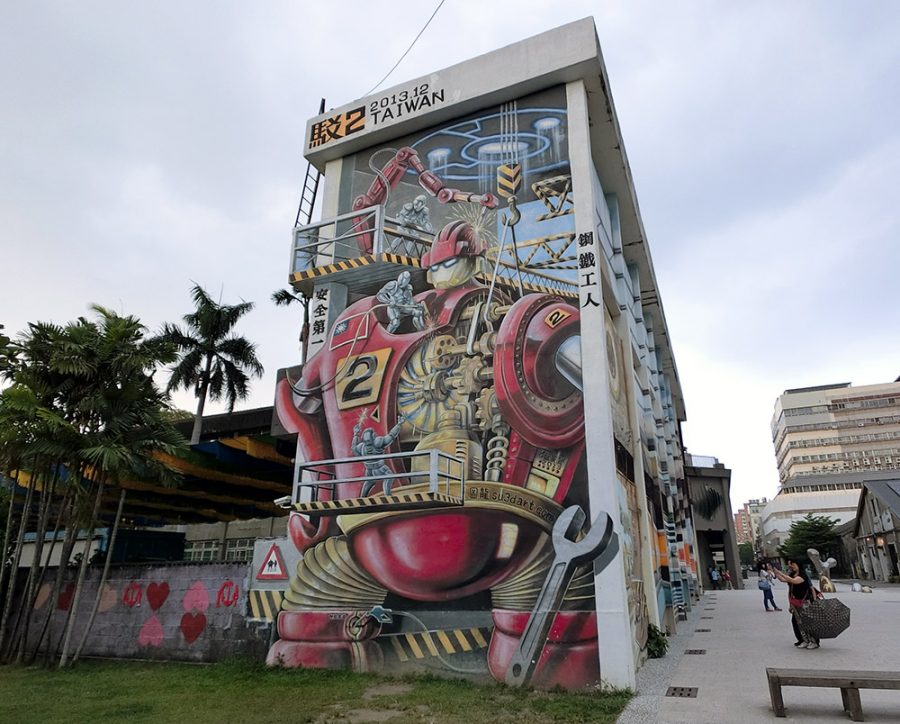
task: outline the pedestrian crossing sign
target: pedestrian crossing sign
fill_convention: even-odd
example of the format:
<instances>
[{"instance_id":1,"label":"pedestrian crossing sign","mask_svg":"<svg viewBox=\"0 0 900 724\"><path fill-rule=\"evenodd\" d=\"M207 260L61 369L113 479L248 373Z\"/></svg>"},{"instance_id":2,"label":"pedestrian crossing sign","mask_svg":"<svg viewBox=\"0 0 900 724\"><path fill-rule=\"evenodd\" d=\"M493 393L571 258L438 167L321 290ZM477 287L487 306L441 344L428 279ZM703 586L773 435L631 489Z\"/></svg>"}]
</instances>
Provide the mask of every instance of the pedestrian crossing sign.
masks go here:
<instances>
[{"instance_id":1,"label":"pedestrian crossing sign","mask_svg":"<svg viewBox=\"0 0 900 724\"><path fill-rule=\"evenodd\" d=\"M273 543L265 557L261 566L256 576L257 580L269 581L278 580L288 580L288 576L283 558L277 544Z\"/></svg>"}]
</instances>

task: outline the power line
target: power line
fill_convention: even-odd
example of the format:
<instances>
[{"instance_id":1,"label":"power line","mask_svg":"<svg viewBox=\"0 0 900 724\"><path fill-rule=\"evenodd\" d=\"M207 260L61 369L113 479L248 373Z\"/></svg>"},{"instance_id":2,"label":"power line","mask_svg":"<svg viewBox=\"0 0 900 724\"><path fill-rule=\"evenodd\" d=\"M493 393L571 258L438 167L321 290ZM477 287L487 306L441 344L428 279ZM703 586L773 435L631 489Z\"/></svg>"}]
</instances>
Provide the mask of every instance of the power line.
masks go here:
<instances>
[{"instance_id":1,"label":"power line","mask_svg":"<svg viewBox=\"0 0 900 724\"><path fill-rule=\"evenodd\" d=\"M406 56L412 49L418 40L427 28L446 0L440 0L440 1L431 15L428 20L416 36L410 45L407 49L395 64L388 72L374 87L364 94L364 96L368 96L380 86L396 69Z\"/></svg>"}]
</instances>

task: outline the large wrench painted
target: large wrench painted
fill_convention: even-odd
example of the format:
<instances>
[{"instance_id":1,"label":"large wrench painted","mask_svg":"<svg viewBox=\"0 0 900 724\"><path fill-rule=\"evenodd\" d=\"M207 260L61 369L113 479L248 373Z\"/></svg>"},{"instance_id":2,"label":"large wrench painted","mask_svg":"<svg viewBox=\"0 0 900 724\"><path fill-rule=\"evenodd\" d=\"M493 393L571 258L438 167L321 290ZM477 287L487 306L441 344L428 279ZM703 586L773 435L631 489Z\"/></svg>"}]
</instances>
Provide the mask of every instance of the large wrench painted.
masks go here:
<instances>
[{"instance_id":1,"label":"large wrench painted","mask_svg":"<svg viewBox=\"0 0 900 724\"><path fill-rule=\"evenodd\" d=\"M574 540L584 524L585 514L579 505L575 505L564 510L557 520L552 531L552 539L555 555L531 615L526 625L506 674L506 683L512 686L522 686L528 684L533 674L550 630L554 618L559 609L577 566L593 560L595 572L602 571L613 559L618 551L618 537L614 531L612 519L607 513L601 512L582 539Z\"/></svg>"}]
</instances>

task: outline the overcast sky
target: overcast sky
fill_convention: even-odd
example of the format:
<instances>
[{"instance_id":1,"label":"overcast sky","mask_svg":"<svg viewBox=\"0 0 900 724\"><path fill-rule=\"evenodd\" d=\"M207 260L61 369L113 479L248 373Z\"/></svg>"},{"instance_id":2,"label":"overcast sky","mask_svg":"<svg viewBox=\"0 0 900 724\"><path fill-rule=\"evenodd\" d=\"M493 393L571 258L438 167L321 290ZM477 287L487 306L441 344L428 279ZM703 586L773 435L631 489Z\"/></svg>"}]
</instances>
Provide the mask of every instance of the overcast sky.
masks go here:
<instances>
[{"instance_id":1,"label":"overcast sky","mask_svg":"<svg viewBox=\"0 0 900 724\"><path fill-rule=\"evenodd\" d=\"M732 505L778 490L769 425L775 398L786 388L845 381L862 384L890 381L900 375L900 306L898 300L900 217L900 2L577 2L448 0L385 88L588 15L594 15L643 215L686 401L685 443L693 454L715 455L732 470ZM256 342L268 374L254 385L249 406L271 405L276 368L297 362L297 313L271 305L269 294L286 283L290 236L305 166L301 156L305 124L324 96L331 108L361 97L392 67L428 18L436 2L94 2L72 2L6 2L0 15L0 322L15 333L32 320L69 321L94 302L138 316L152 329L189 311L192 280L226 302L253 301L258 305L238 329ZM184 394L176 402L192 410L192 400Z\"/></svg>"}]
</instances>

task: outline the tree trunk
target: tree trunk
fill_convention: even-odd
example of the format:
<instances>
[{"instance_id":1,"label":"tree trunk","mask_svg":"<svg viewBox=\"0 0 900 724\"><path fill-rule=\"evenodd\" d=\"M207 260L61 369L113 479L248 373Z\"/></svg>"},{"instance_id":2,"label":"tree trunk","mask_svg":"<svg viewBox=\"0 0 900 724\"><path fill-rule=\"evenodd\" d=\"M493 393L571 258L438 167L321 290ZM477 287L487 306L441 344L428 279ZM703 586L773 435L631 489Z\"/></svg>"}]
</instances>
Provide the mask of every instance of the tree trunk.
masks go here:
<instances>
[{"instance_id":1,"label":"tree trunk","mask_svg":"<svg viewBox=\"0 0 900 724\"><path fill-rule=\"evenodd\" d=\"M60 515L66 515L65 535L55 582L49 600L48 608L41 631L34 648L35 656L39 652L41 643L46 635L59 598L66 575L69 560L77 538L78 527L75 512L77 504L77 497L73 492L68 509L61 511ZM46 655L46 663L49 667L53 649L52 641L47 644Z\"/></svg>"},{"instance_id":2,"label":"tree trunk","mask_svg":"<svg viewBox=\"0 0 900 724\"><path fill-rule=\"evenodd\" d=\"M13 479L13 484L11 488L9 506L6 526L4 536L2 551L0 551L0 591L3 591L5 576L7 568L6 562L10 543L14 510L15 494L18 486L19 470L17 469L14 474Z\"/></svg>"},{"instance_id":3,"label":"tree trunk","mask_svg":"<svg viewBox=\"0 0 900 724\"><path fill-rule=\"evenodd\" d=\"M310 330L310 312L311 296L304 294L301 302L303 306L303 321L301 329L300 339L302 347L301 354L301 364L305 366L308 358L308 350Z\"/></svg>"},{"instance_id":4,"label":"tree trunk","mask_svg":"<svg viewBox=\"0 0 900 724\"><path fill-rule=\"evenodd\" d=\"M202 429L203 414L208 390L208 382L204 381L201 385L198 391L198 403L195 415L193 428L190 443L192 445L198 444L200 440ZM209 369L211 365L211 358L207 364L207 370L205 374L208 378Z\"/></svg>"},{"instance_id":5,"label":"tree trunk","mask_svg":"<svg viewBox=\"0 0 900 724\"><path fill-rule=\"evenodd\" d=\"M72 660L73 665L78 660L84 647L98 611L102 596L104 586L107 580L119 526L126 497L126 489L122 486L120 494L117 511L112 531L108 543L106 557L102 574L98 586L90 616Z\"/></svg>"},{"instance_id":6,"label":"tree trunk","mask_svg":"<svg viewBox=\"0 0 900 724\"><path fill-rule=\"evenodd\" d=\"M95 500L89 524L86 545L79 569L75 591L72 599L59 662L59 668L64 668L68 661L68 653L76 619L78 606L90 557L90 551L95 525L99 512L104 484L102 478L98 481Z\"/></svg>"},{"instance_id":7,"label":"tree trunk","mask_svg":"<svg viewBox=\"0 0 900 724\"><path fill-rule=\"evenodd\" d=\"M49 517L49 513L58 473L51 476L45 474L39 507L39 519L36 534L33 559L25 589L21 611L16 624L16 631L11 638L11 650L18 635L18 648L16 654L16 663L20 664L23 660L26 642L37 596L38 580L44 548L45 536ZM17 633L20 628L21 634Z\"/></svg>"},{"instance_id":8,"label":"tree trunk","mask_svg":"<svg viewBox=\"0 0 900 724\"><path fill-rule=\"evenodd\" d=\"M10 577L2 614L0 618L0 651L3 651L10 614L16 587L18 566L21 556L24 538L34 487L34 478L29 479L19 526L17 539L10 571Z\"/></svg>"},{"instance_id":9,"label":"tree trunk","mask_svg":"<svg viewBox=\"0 0 900 724\"><path fill-rule=\"evenodd\" d=\"M63 517L63 512L68 502L72 487L68 486L59 507L49 549L48 550L45 563L41 568L37 584L37 588L34 599L31 604L31 609L33 610L38 595L43 584L52 561L52 557L58 541L58 537ZM32 664L36 656L39 646L46 628L42 628L38 639L34 646L26 663ZM48 597L48 610L52 613L56 598ZM63 549L65 551L65 543Z\"/></svg>"}]
</instances>

